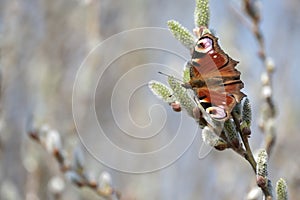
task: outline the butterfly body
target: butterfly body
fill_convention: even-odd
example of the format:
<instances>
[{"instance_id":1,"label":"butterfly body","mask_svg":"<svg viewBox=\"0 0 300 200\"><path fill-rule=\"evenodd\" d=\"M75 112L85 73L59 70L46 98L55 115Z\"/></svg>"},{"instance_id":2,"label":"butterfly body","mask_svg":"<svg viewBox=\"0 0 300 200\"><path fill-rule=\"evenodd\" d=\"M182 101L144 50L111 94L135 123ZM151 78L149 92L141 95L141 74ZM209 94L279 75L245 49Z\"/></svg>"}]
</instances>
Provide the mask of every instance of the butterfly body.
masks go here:
<instances>
[{"instance_id":1,"label":"butterfly body","mask_svg":"<svg viewBox=\"0 0 300 200\"><path fill-rule=\"evenodd\" d=\"M246 95L240 91L244 86L242 81L240 79L240 72L235 68L238 63L226 54L220 47L218 43L218 39L210 33L207 33L200 37L196 44L192 53L192 58L188 65L190 68L190 79L189 84L205 109L208 109L213 112L213 107L224 110L226 114L225 120L229 117L231 112L235 105Z\"/></svg>"}]
</instances>

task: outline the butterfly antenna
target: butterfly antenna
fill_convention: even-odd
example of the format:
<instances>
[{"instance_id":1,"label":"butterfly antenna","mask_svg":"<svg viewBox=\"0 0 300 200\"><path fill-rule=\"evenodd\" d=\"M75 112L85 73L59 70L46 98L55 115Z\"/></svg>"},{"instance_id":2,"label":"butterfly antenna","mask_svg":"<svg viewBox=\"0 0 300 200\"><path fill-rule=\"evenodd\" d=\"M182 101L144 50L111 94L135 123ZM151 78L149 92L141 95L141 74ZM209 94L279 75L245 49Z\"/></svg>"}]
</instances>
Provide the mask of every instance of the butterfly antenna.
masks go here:
<instances>
[{"instance_id":1,"label":"butterfly antenna","mask_svg":"<svg viewBox=\"0 0 300 200\"><path fill-rule=\"evenodd\" d=\"M183 81L177 78L167 74L163 72L159 71L158 73L165 76L170 77L168 78L172 77L178 81L182 83L185 83Z\"/></svg>"}]
</instances>

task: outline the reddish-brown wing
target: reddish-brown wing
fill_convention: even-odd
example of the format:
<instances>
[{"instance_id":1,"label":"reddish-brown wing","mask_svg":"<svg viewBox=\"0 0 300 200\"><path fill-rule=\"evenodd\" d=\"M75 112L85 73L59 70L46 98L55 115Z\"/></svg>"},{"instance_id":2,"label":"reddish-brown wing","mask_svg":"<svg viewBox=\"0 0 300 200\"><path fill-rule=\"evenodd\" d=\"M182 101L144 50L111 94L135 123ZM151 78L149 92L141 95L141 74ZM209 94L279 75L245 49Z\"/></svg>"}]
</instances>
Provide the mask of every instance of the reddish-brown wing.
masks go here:
<instances>
[{"instance_id":1,"label":"reddish-brown wing","mask_svg":"<svg viewBox=\"0 0 300 200\"><path fill-rule=\"evenodd\" d=\"M218 39L211 34L204 34L198 41L195 47L192 55L190 72L190 84L200 100L202 102L206 103L206 105L219 107L224 108L227 114L226 118L229 116L233 108L245 95L245 94L240 91L243 87L243 83L240 79L240 73L235 67L238 63L238 62L229 57L218 45Z\"/></svg>"}]
</instances>

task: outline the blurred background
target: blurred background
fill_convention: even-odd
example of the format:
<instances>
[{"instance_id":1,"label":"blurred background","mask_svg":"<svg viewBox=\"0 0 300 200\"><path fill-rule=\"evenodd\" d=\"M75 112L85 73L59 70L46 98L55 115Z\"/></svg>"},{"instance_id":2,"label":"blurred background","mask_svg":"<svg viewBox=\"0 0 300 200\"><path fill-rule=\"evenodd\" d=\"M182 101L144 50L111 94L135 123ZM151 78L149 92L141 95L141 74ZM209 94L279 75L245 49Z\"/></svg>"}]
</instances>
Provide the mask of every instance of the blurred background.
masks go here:
<instances>
[{"instance_id":1,"label":"blurred background","mask_svg":"<svg viewBox=\"0 0 300 200\"><path fill-rule=\"evenodd\" d=\"M29 0L0 0L0 44L1 50L0 65L2 73L0 152L0 199L7 200L24 199L28 200L51 199L51 181L55 178L60 178L64 183L61 199L102 199L89 189L79 189L68 182L61 173L55 160L41 146L29 139L26 130L29 119L33 116L38 125L47 124L60 132L64 147L70 155L76 146L82 146L75 127L72 110L72 100L73 88L79 68L90 51L102 42L114 35L127 30L145 27L156 27L167 28L166 22L171 19L175 19L192 31L194 24L194 0L183 1L157 0L148 1L144 0L67 0L63 1ZM160 70L167 72L180 78L180 72L189 53L187 49L183 54L183 58L154 50L137 51L117 59L108 66L105 65L107 56L116 57L119 49L129 49L140 38L130 37L113 43L101 50L104 54L96 54L88 59L89 73L83 77L84 81L77 92L81 97L77 102L75 111L84 113L79 122L86 128L79 133L94 151L102 151L103 142L94 129L95 124L84 116L91 104L92 100L96 101L94 108L100 125L108 138L123 149L134 152L150 152L160 148L174 138L174 134L180 129L179 133L192 137L198 125L184 113L175 113L166 105L152 94L146 86L147 82L153 79L165 82L167 78L156 74ZM251 168L245 160L230 150L220 152L213 150L205 158L199 159L199 150L202 144L201 130L198 130L191 145L179 159L161 169L150 173L134 174L115 170L100 162L88 151L84 152L87 170L96 175L105 170L111 173L114 185L122 194L122 199L245 199L247 193L255 184L255 178ZM299 38L300 28L300 2L296 0L276 1L269 2L261 2L262 16L261 28L265 38L267 55L273 58L276 66L273 82L275 103L278 115L276 123L277 140L269 162L270 178L274 184L282 176L287 182L291 199L296 199L300 186L299 128L300 110L298 104L300 100L299 62L300 42ZM252 104L253 112L252 134L250 142L253 149L260 149L263 137L258 127L258 120L263 99L261 93L261 75L265 70L257 55L258 45L249 28L239 0L221 1L211 0L211 16L210 27L214 29L222 47L229 55L240 62L238 66L245 84L243 92L247 94ZM107 148L104 153L118 161L120 165L140 167L150 165L161 160L148 160L142 163L134 160L127 160ZM172 36L163 31L156 42L177 47ZM93 83L97 83L93 100L86 94ZM152 33L145 32L143 40L155 37ZM132 141L142 137L148 138L137 145ZM102 76L92 80L88 77L101 72ZM136 68L151 63L154 69L144 68ZM157 139L153 141L151 130L155 132ZM126 88L133 93L127 98Z\"/></svg>"}]
</instances>

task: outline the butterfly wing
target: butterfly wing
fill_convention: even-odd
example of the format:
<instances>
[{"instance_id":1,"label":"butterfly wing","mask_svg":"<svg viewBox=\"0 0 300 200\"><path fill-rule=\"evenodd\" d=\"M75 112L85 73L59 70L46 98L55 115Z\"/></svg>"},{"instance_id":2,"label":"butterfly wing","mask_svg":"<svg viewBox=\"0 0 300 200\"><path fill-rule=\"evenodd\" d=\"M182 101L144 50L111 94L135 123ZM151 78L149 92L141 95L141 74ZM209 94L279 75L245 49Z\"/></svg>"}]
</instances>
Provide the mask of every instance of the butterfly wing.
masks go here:
<instances>
[{"instance_id":1,"label":"butterfly wing","mask_svg":"<svg viewBox=\"0 0 300 200\"><path fill-rule=\"evenodd\" d=\"M215 106L219 107L224 108L228 117L236 103L241 101L240 100L246 95L240 91L244 86L242 81L240 79L240 72L235 68L238 62L229 57L218 45L217 38L210 34L204 34L198 41L194 49L192 56L190 72L191 79L190 80L190 84L196 93L199 99L203 102L211 104L211 106Z\"/></svg>"}]
</instances>

